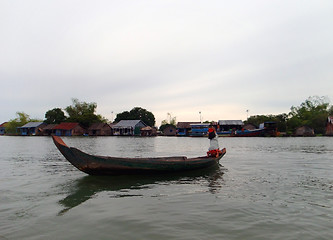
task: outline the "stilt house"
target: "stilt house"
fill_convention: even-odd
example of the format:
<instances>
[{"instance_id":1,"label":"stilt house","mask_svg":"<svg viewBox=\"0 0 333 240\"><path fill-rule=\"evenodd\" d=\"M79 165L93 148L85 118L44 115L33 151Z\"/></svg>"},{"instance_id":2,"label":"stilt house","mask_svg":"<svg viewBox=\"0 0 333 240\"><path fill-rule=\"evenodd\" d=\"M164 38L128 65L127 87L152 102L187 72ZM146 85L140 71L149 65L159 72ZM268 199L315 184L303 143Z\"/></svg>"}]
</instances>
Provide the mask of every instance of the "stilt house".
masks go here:
<instances>
[{"instance_id":1,"label":"stilt house","mask_svg":"<svg viewBox=\"0 0 333 240\"><path fill-rule=\"evenodd\" d=\"M130 136L139 135L142 133L140 132L141 128L148 126L143 121L139 120L121 120L116 124L112 126L112 133L113 135L124 136Z\"/></svg>"},{"instance_id":2,"label":"stilt house","mask_svg":"<svg viewBox=\"0 0 333 240\"><path fill-rule=\"evenodd\" d=\"M7 122L5 122L1 124L0 127L0 135L4 135L5 134L5 130Z\"/></svg>"},{"instance_id":3,"label":"stilt house","mask_svg":"<svg viewBox=\"0 0 333 240\"><path fill-rule=\"evenodd\" d=\"M177 129L177 136L189 136L189 135L191 131L191 124L200 124L200 122L178 122L176 127Z\"/></svg>"},{"instance_id":4,"label":"stilt house","mask_svg":"<svg viewBox=\"0 0 333 240\"><path fill-rule=\"evenodd\" d=\"M85 134L85 129L78 123L66 122L64 122L57 125L53 128L55 131L55 135L60 136L79 136Z\"/></svg>"},{"instance_id":5,"label":"stilt house","mask_svg":"<svg viewBox=\"0 0 333 240\"><path fill-rule=\"evenodd\" d=\"M93 123L88 129L88 135L91 136L110 136L112 131L111 126L109 124L105 123Z\"/></svg>"},{"instance_id":6,"label":"stilt house","mask_svg":"<svg viewBox=\"0 0 333 240\"><path fill-rule=\"evenodd\" d=\"M41 135L42 133L42 129L45 125L46 127L46 123L42 122L30 122L20 127L17 128L20 134L20 135L25 136L37 135Z\"/></svg>"},{"instance_id":7,"label":"stilt house","mask_svg":"<svg viewBox=\"0 0 333 240\"><path fill-rule=\"evenodd\" d=\"M325 135L329 136L333 136L333 116L330 116L327 118L326 129Z\"/></svg>"}]
</instances>

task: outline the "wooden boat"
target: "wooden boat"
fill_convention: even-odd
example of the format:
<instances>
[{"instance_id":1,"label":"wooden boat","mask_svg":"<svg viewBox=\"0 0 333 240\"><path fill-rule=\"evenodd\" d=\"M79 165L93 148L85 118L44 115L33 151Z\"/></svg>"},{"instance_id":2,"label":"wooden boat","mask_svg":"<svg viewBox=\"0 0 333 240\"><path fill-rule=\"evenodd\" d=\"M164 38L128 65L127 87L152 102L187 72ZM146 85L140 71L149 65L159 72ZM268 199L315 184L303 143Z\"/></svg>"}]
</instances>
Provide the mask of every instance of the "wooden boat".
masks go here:
<instances>
[{"instance_id":1,"label":"wooden boat","mask_svg":"<svg viewBox=\"0 0 333 240\"><path fill-rule=\"evenodd\" d=\"M73 165L80 170L91 175L112 175L131 174L154 173L168 172L185 171L205 168L213 166L218 164L220 159L226 154L226 148L222 149L222 154L217 157L211 157L203 156L205 157L188 158L184 156L168 157L140 158L126 158L102 156L91 155L83 152L76 148L67 146L59 136L52 136L54 142L56 146L66 159Z\"/></svg>"},{"instance_id":2,"label":"wooden boat","mask_svg":"<svg viewBox=\"0 0 333 240\"><path fill-rule=\"evenodd\" d=\"M237 130L223 131L217 132L218 136L225 137L255 137L264 136L265 130L263 129L259 129L249 130L243 129L245 130Z\"/></svg>"}]
</instances>

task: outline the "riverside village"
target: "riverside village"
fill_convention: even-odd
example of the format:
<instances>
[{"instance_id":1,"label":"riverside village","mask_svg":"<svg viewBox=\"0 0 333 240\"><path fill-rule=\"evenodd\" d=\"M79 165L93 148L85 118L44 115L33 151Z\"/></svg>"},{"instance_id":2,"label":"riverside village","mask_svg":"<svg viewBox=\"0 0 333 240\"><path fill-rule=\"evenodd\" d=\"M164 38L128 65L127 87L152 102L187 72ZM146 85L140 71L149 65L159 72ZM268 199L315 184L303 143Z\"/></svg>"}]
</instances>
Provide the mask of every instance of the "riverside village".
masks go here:
<instances>
[{"instance_id":1,"label":"riverside village","mask_svg":"<svg viewBox=\"0 0 333 240\"><path fill-rule=\"evenodd\" d=\"M17 118L4 122L0 126L0 135L19 136L131 136L167 136L190 137L203 137L207 136L209 128L214 128L218 136L227 137L262 137L297 136L333 136L333 106L330 105L328 99L321 97L310 97L298 107L292 106L289 114L284 113L276 115L256 115L248 117L246 121L238 120L222 120L206 121L202 122L200 112L200 121L186 122L176 121L176 117L172 118L169 112L169 120L163 120L159 129L155 125L155 118L154 114L141 107L135 107L131 110L118 113L115 119L110 121L95 113L97 107L97 103L91 103L81 102L77 99L72 99L73 104L65 108L65 112L60 108L55 108L45 113L45 120L31 119L28 114L21 112L17 112Z\"/></svg>"},{"instance_id":2,"label":"riverside village","mask_svg":"<svg viewBox=\"0 0 333 240\"><path fill-rule=\"evenodd\" d=\"M144 121L137 119L139 120L122 120L117 123L93 123L87 129L78 122L64 122L57 124L48 124L44 122L29 122L20 127L17 127L17 134L6 134L6 128L7 122L2 123L0 126L0 135L38 136L49 136L53 135L60 136L168 136L191 137L203 137L207 136L208 130L209 127L213 127L219 136L226 137L259 137L268 136L273 137L284 136L285 133L281 134L277 129L277 122L262 122L259 126L249 123L245 124L242 120L219 120L216 122L207 123L193 122L177 122L176 126L170 124L161 131L160 131L155 127L148 126ZM292 136L315 136L314 129L308 126L299 126ZM333 116L329 116L326 122L325 135L329 136L333 136Z\"/></svg>"}]
</instances>

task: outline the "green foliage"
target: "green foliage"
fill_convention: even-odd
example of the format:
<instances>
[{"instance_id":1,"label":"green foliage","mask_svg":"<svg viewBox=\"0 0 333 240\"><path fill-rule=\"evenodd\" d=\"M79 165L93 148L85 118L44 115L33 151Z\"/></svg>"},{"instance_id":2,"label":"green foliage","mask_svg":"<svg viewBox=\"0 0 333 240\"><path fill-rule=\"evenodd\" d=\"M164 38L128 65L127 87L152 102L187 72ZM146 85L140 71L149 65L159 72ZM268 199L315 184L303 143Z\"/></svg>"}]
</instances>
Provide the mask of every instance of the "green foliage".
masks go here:
<instances>
[{"instance_id":1,"label":"green foliage","mask_svg":"<svg viewBox=\"0 0 333 240\"><path fill-rule=\"evenodd\" d=\"M203 122L203 123L207 123L212 124L215 122L213 121L206 120L204 121Z\"/></svg>"},{"instance_id":2,"label":"green foliage","mask_svg":"<svg viewBox=\"0 0 333 240\"><path fill-rule=\"evenodd\" d=\"M258 127L260 123L272 121L277 123L277 130L281 132L293 133L297 127L306 125L314 129L316 134L324 134L327 117L333 114L333 106L329 105L329 100L325 97L312 96L307 99L297 107L292 106L288 114L285 113L277 115L260 115L250 116L245 123L250 123ZM46 112L45 117L45 122L49 124L54 123L59 123L67 120L69 122L79 122L82 126L87 127L96 122L104 122L108 121L100 115L95 114L97 103L91 103L81 102L76 98L72 99L73 104L65 108L65 110L69 116L67 119L63 111L59 108L55 108ZM131 111L127 111L117 114L115 121L118 122L121 120L141 120L150 126L155 126L155 117L152 113L140 107L134 107ZM31 119L28 114L21 112L16 112L17 117L9 121L6 126L6 133L13 134L17 134L17 127L20 127L29 122L36 121L42 121L37 119ZM176 127L176 117L172 118L170 113L168 112L169 120L166 119L162 121L160 128L161 132L167 127L171 125Z\"/></svg>"},{"instance_id":3,"label":"green foliage","mask_svg":"<svg viewBox=\"0 0 333 240\"><path fill-rule=\"evenodd\" d=\"M54 109L47 111L45 115L45 120L44 122L48 124L58 124L66 121L66 117L63 111L59 108L54 108Z\"/></svg>"},{"instance_id":4,"label":"green foliage","mask_svg":"<svg viewBox=\"0 0 333 240\"><path fill-rule=\"evenodd\" d=\"M169 120L166 119L161 122L161 126L160 126L159 130L163 132L165 128L166 128L170 126L176 127L177 122L176 121L176 117L174 117L172 118L170 113L168 113L169 119Z\"/></svg>"},{"instance_id":5,"label":"green foliage","mask_svg":"<svg viewBox=\"0 0 333 240\"><path fill-rule=\"evenodd\" d=\"M151 127L155 125L155 118L153 114L145 109L144 109L140 107L134 107L133 109L128 112L129 111L125 111L121 113L117 114L115 121L115 122L119 122L121 120L141 120L149 126L151 126Z\"/></svg>"},{"instance_id":6,"label":"green foliage","mask_svg":"<svg viewBox=\"0 0 333 240\"><path fill-rule=\"evenodd\" d=\"M130 111L125 111L116 115L115 122L118 122L122 120L133 120L129 112Z\"/></svg>"},{"instance_id":7,"label":"green foliage","mask_svg":"<svg viewBox=\"0 0 333 240\"><path fill-rule=\"evenodd\" d=\"M177 127L173 124L166 123L166 124L161 125L159 129L162 133L167 127L171 126L176 128Z\"/></svg>"},{"instance_id":8,"label":"green foliage","mask_svg":"<svg viewBox=\"0 0 333 240\"><path fill-rule=\"evenodd\" d=\"M286 130L288 115L286 114L280 114L278 115L260 115L250 116L247 121L243 121L246 123L250 123L256 126L257 128L261 123L268 122L276 122L277 124L277 130L281 132L285 132Z\"/></svg>"},{"instance_id":9,"label":"green foliage","mask_svg":"<svg viewBox=\"0 0 333 240\"><path fill-rule=\"evenodd\" d=\"M261 123L269 121L277 122L277 130L281 132L286 132L290 134L294 133L297 127L306 126L313 128L316 134L325 134L325 128L326 120L328 116L333 114L333 106L330 106L327 98L323 97L314 96L307 99L297 107L292 106L289 114L269 115L258 115L249 117L245 123L251 123L257 126Z\"/></svg>"},{"instance_id":10,"label":"green foliage","mask_svg":"<svg viewBox=\"0 0 333 240\"><path fill-rule=\"evenodd\" d=\"M16 112L16 117L15 119L11 119L6 125L6 133L11 134L16 134L17 132L17 128L22 126L29 122L38 122L42 120L36 119L31 119L29 115L23 112Z\"/></svg>"},{"instance_id":11,"label":"green foliage","mask_svg":"<svg viewBox=\"0 0 333 240\"><path fill-rule=\"evenodd\" d=\"M293 131L298 127L306 125L313 128L316 134L325 134L325 126L327 117L331 114L333 109L329 106L329 102L327 98L323 97L313 96L315 97L310 97L303 102L300 106L296 107L292 106L289 115L290 117L288 121L288 130Z\"/></svg>"},{"instance_id":12,"label":"green foliage","mask_svg":"<svg viewBox=\"0 0 333 240\"><path fill-rule=\"evenodd\" d=\"M69 116L67 120L69 122L76 122L80 123L83 127L88 127L93 123L101 122L105 122L107 120L100 115L96 115L95 113L97 106L97 104L93 102L93 103L80 102L78 99L74 98L75 99L72 99L73 104L72 105L65 108L65 110L68 114Z\"/></svg>"},{"instance_id":13,"label":"green foliage","mask_svg":"<svg viewBox=\"0 0 333 240\"><path fill-rule=\"evenodd\" d=\"M280 132L285 132L287 131L287 127L288 115L284 113L277 115L275 115L272 121L277 123L277 130Z\"/></svg>"},{"instance_id":14,"label":"green foliage","mask_svg":"<svg viewBox=\"0 0 333 240\"><path fill-rule=\"evenodd\" d=\"M246 120L248 121L244 121L245 124L249 123L254 125L258 127L260 123L262 123L268 121L272 121L273 116L271 115L253 115L255 116L251 116Z\"/></svg>"}]
</instances>

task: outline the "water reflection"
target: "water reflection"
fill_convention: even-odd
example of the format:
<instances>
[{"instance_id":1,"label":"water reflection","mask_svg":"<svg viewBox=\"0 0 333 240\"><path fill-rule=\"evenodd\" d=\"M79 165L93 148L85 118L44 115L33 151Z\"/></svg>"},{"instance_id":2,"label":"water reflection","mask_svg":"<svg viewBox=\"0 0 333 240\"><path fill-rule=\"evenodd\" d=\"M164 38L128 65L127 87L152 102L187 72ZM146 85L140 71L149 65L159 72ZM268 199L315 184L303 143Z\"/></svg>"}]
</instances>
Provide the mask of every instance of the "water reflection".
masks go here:
<instances>
[{"instance_id":1,"label":"water reflection","mask_svg":"<svg viewBox=\"0 0 333 240\"><path fill-rule=\"evenodd\" d=\"M223 186L223 175L225 170L227 169L218 166L202 170L198 170L180 173L172 173L156 175L135 175L113 176L85 176L76 180L70 184L66 184L65 190L69 192L68 196L58 202L65 208L58 213L62 215L71 209L94 197L98 193L104 191L113 191L117 193L112 195L115 197L128 197L139 196L137 195L132 195L125 193L128 190L138 190L148 188L153 188L154 185L188 184L198 184L199 181L203 185L208 187L208 191L214 194Z\"/></svg>"}]
</instances>

